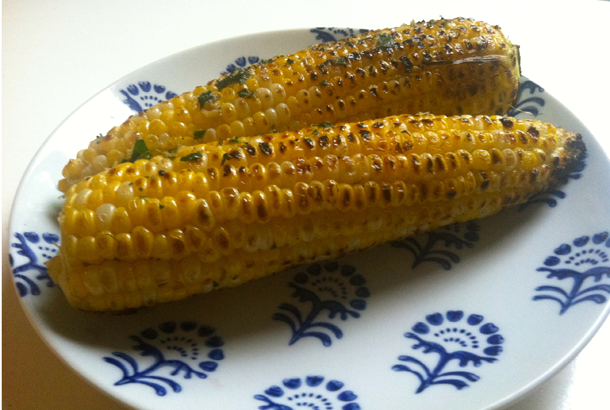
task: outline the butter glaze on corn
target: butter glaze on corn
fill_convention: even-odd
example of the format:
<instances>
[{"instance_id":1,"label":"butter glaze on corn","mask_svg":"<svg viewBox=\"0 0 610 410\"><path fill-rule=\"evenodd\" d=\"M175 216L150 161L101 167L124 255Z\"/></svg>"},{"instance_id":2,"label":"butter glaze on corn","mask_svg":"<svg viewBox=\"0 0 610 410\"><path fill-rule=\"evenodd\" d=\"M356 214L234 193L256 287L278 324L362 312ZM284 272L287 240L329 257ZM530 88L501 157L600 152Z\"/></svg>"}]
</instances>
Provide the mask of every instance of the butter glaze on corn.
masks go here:
<instances>
[{"instance_id":1,"label":"butter glaze on corn","mask_svg":"<svg viewBox=\"0 0 610 410\"><path fill-rule=\"evenodd\" d=\"M491 116L403 116L326 127L311 127L297 131L242 138L177 149L171 157L163 156L122 164L96 176L86 178L68 190L60 221L63 239L59 254L49 263L49 273L61 287L74 307L86 310L122 310L185 298L191 295L232 286L300 264L330 258L456 222L483 217L522 202L572 170L585 152L579 136L537 121Z\"/></svg>"},{"instance_id":2,"label":"butter glaze on corn","mask_svg":"<svg viewBox=\"0 0 610 410\"><path fill-rule=\"evenodd\" d=\"M236 136L249 136L276 131L295 130L325 121L334 123L359 121L399 114L415 114L425 112L448 115L506 114L516 99L520 75L518 48L509 42L498 27L469 19L457 19L413 23L390 29L372 31L350 39L317 45L288 56L281 56L234 72L133 116L101 137L93 141L65 166L59 188L63 192L86 176L94 175L131 157L135 141L143 138L153 156L178 146L188 146Z\"/></svg>"}]
</instances>

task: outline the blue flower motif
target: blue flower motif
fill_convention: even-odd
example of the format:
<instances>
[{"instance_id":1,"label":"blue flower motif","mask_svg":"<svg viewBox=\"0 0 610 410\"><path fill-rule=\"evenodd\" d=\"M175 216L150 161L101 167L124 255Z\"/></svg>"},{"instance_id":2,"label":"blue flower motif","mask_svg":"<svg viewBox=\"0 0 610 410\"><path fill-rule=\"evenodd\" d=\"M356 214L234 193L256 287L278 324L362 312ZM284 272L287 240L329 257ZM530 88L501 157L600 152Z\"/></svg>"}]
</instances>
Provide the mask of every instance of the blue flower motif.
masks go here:
<instances>
[{"instance_id":1,"label":"blue flower motif","mask_svg":"<svg viewBox=\"0 0 610 410\"><path fill-rule=\"evenodd\" d=\"M438 360L431 366L412 356L405 355L397 357L399 360L415 366L410 367L404 364L397 364L391 368L396 371L403 371L413 373L419 380L420 384L415 393L420 393L429 387L440 384L451 384L459 390L468 386L467 381L474 382L480 379L475 373L464 371L446 370L452 362L456 362L460 369L471 365L478 368L483 362L492 363L497 360L496 356L501 355L504 339L496 325L490 322L485 322L483 316L478 314L465 315L461 310L449 311L443 314L437 312L426 316L424 321L417 322L412 328L412 332L406 332L404 337L418 341L411 348L415 350L422 349L423 354L434 353L438 354Z\"/></svg>"},{"instance_id":2,"label":"blue flower motif","mask_svg":"<svg viewBox=\"0 0 610 410\"><path fill-rule=\"evenodd\" d=\"M610 293L610 284L599 283L605 276L610 278L610 236L608 232L604 231L591 236L582 236L575 239L571 243L565 243L556 248L553 255L546 258L544 262L545 267L539 267L536 271L548 272L547 278L561 280L572 279L571 287L547 286L539 286L535 290L539 292L550 292L552 293L533 296L533 300L552 300L557 302L561 305L560 315L564 314L569 308L579 303L588 301L600 304L607 302L607 298L603 293ZM585 288L585 281L589 286Z\"/></svg>"},{"instance_id":3,"label":"blue flower motif","mask_svg":"<svg viewBox=\"0 0 610 410\"><path fill-rule=\"evenodd\" d=\"M14 235L18 242L11 244L11 248L17 249L16 255L24 256L27 260L15 267L16 256L9 254L9 262L12 269L13 275L18 292L21 297L32 295L36 296L41 294L41 289L38 282L45 282L47 287L53 287L54 283L48 274L47 269L44 263L56 255L60 239L58 234L50 233L44 233L40 235L34 232L14 233Z\"/></svg>"},{"instance_id":4,"label":"blue flower motif","mask_svg":"<svg viewBox=\"0 0 610 410\"><path fill-rule=\"evenodd\" d=\"M432 262L437 263L447 270L451 269L453 263L457 263L461 260L457 254L448 250L452 246L459 250L465 248L473 248L475 244L479 239L479 233L480 227L477 221L472 221L464 223L458 223L440 228L434 231L421 235L404 239L399 241L393 242L392 246L405 249L416 257L411 267L414 268L425 262Z\"/></svg>"},{"instance_id":5,"label":"blue flower motif","mask_svg":"<svg viewBox=\"0 0 610 410\"><path fill-rule=\"evenodd\" d=\"M224 351L220 348L225 344L221 337L214 335L215 329L206 325L200 325L196 322L186 321L178 323L172 321L164 323L155 328L147 328L138 335L130 336L137 344L133 347L143 358L150 357L154 362L141 371L137 360L128 354L121 352L112 352L113 356L118 357L121 361L113 357L104 357L103 360L118 367L123 373L123 377L114 384L118 386L133 383L146 385L153 388L158 396L164 396L168 391L161 383L168 385L176 393L182 391L182 386L169 377L178 376L182 371L184 379L190 379L195 376L201 379L207 378L207 373L216 371L219 361L224 359ZM168 377L163 377L158 374L165 368L173 369Z\"/></svg>"},{"instance_id":6,"label":"blue flower motif","mask_svg":"<svg viewBox=\"0 0 610 410\"><path fill-rule=\"evenodd\" d=\"M353 391L344 389L344 383L337 380L332 380L326 381L323 376L315 375L313 376L308 376L303 379L299 378L290 378L282 380L282 386L274 385L264 391L265 394L258 394L253 397L256 399L262 401L267 404L257 407L261 410L293 410L301 407L310 408L314 410L329 410L333 409L352 410L358 410L361 408L356 401L358 397Z\"/></svg>"},{"instance_id":7,"label":"blue flower motif","mask_svg":"<svg viewBox=\"0 0 610 410\"><path fill-rule=\"evenodd\" d=\"M126 88L118 91L126 97L126 99L122 101L131 108L135 112L139 113L165 100L168 100L178 95L171 91L166 91L166 87L161 85L153 85L147 81L142 81L135 84L129 84Z\"/></svg>"},{"instance_id":8,"label":"blue flower motif","mask_svg":"<svg viewBox=\"0 0 610 410\"><path fill-rule=\"evenodd\" d=\"M232 73L237 67L241 67L242 68L256 63L260 61L260 58L256 56L250 56L246 58L245 56L241 56L234 60L234 63L228 64L225 71L221 72L221 74L225 74Z\"/></svg>"},{"instance_id":9,"label":"blue flower motif","mask_svg":"<svg viewBox=\"0 0 610 410\"><path fill-rule=\"evenodd\" d=\"M519 87L517 101L515 105L508 111L507 116L516 117L523 113L527 113L537 117L540 112L540 107L545 106L545 99L540 95L544 93L544 89L540 86L532 81L527 79L524 77ZM528 96L525 95L525 91L528 91Z\"/></svg>"},{"instance_id":10,"label":"blue flower motif","mask_svg":"<svg viewBox=\"0 0 610 410\"><path fill-rule=\"evenodd\" d=\"M289 285L295 290L292 296L296 297L301 303L311 303L310 311L304 315L296 306L287 303L281 304L278 308L292 314L292 318L286 313L277 313L273 315L273 319L285 322L289 325L292 331L292 336L289 342L289 346L305 337L316 337L326 346L330 346L332 342L331 337L322 330L327 330L338 339L342 338L343 333L338 326L328 321L316 321L323 311L328 311L328 319L332 320L337 317L344 321L350 317L359 318L360 312L366 309L366 299L370 294L366 281L362 275L356 273L356 269L349 265L340 266L338 262L331 262L324 265L316 264L310 266L303 272L298 273ZM315 327L320 330L312 331Z\"/></svg>"},{"instance_id":11,"label":"blue flower motif","mask_svg":"<svg viewBox=\"0 0 610 410\"><path fill-rule=\"evenodd\" d=\"M368 32L368 30L364 29L355 30L351 28L341 29L343 28L323 27L318 27L310 30L310 32L316 34L315 39L323 43L326 42L335 41L344 39Z\"/></svg>"}]
</instances>

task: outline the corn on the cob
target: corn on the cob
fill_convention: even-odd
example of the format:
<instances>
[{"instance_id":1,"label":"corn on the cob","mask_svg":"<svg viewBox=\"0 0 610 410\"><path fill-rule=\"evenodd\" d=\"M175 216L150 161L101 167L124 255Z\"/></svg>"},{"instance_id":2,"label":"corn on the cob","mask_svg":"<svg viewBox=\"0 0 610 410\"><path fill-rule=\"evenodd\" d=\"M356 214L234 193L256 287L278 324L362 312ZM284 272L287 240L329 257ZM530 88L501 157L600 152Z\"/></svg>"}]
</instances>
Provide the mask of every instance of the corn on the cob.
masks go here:
<instances>
[{"instance_id":1,"label":"corn on the cob","mask_svg":"<svg viewBox=\"0 0 610 410\"><path fill-rule=\"evenodd\" d=\"M294 130L326 121L334 123L364 120L399 114L415 114L425 112L448 115L506 114L517 95L520 71L518 49L502 33L499 28L469 19L458 18L408 24L392 29L372 31L350 39L315 46L288 56L281 56L235 71L194 90L157 105L128 120L92 142L65 166L59 188L63 192L86 176L94 175L125 160L136 159L142 154L133 149L136 139L144 139L152 157L177 146L188 146L225 138L249 136L276 131Z\"/></svg>"},{"instance_id":2,"label":"corn on the cob","mask_svg":"<svg viewBox=\"0 0 610 410\"><path fill-rule=\"evenodd\" d=\"M171 155L125 163L93 177L87 177L69 190L60 218L62 239L59 255L50 262L49 272L75 307L86 310L121 310L174 300L218 288L233 286L296 265L339 255L449 224L494 214L505 207L522 203L533 193L544 189L574 167L585 151L580 136L536 121L494 116L410 116L406 115L329 127L310 127L298 131L227 140L178 149Z\"/></svg>"}]
</instances>

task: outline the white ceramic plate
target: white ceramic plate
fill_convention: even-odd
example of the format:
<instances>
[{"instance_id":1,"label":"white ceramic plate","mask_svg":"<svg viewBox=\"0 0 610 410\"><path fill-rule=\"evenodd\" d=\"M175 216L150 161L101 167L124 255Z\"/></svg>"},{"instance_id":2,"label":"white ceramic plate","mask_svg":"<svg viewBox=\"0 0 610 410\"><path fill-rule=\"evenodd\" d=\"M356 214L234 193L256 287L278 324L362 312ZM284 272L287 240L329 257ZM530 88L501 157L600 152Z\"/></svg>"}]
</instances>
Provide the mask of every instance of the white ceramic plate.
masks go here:
<instances>
[{"instance_id":1,"label":"white ceramic plate","mask_svg":"<svg viewBox=\"0 0 610 410\"><path fill-rule=\"evenodd\" d=\"M11 223L11 259L16 287L32 323L49 345L76 371L104 391L131 406L142 409L296 409L304 406L315 409L489 409L503 407L551 376L576 355L594 334L610 310L610 231L609 160L582 123L539 86L525 79L518 105L520 116L533 116L582 134L590 151L583 168L557 191L540 196L536 203L476 222L460 225L345 257L335 262L297 269L235 288L138 311L134 315L118 316L83 313L69 308L59 288L52 285L42 264L55 254L59 230L55 217L61 205L56 185L64 163L93 138L141 108L193 88L233 67L357 32L323 28L260 34L209 44L165 58L119 80L84 104L55 131L34 158L20 186Z\"/></svg>"}]
</instances>

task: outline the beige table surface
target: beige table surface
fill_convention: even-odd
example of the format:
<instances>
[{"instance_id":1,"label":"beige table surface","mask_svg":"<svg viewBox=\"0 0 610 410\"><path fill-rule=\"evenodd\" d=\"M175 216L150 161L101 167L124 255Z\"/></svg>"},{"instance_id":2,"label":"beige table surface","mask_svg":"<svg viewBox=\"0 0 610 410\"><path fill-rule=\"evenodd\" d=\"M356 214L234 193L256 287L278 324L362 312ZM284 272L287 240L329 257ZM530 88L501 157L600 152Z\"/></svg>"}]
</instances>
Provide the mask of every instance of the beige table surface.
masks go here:
<instances>
[{"instance_id":1,"label":"beige table surface","mask_svg":"<svg viewBox=\"0 0 610 410\"><path fill-rule=\"evenodd\" d=\"M124 409L71 370L48 348L27 320L15 292L8 263L8 232L9 214L19 181L36 150L64 118L95 93L121 77L144 65L176 52L208 42L237 35L270 30L321 26L382 28L414 20L460 16L476 18L500 25L513 42L521 45L524 73L539 82L582 120L610 153L610 113L609 49L610 3L589 1L555 2L415 2L390 0L376 1L192 1L4 0L3 5L3 102L2 145L3 293L3 406L8 409ZM610 324L606 324L573 362L509 409L514 410L594 410L609 409Z\"/></svg>"}]
</instances>

